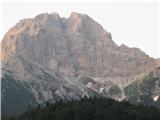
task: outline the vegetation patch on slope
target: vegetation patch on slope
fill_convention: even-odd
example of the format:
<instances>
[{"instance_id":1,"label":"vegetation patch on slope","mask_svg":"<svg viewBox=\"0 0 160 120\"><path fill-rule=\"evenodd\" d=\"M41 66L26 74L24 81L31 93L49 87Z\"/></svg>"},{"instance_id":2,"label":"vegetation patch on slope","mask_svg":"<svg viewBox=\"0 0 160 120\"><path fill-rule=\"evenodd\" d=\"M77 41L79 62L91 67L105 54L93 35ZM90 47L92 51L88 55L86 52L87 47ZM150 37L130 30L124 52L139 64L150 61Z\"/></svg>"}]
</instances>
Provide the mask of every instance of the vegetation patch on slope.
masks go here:
<instances>
[{"instance_id":1,"label":"vegetation patch on slope","mask_svg":"<svg viewBox=\"0 0 160 120\"><path fill-rule=\"evenodd\" d=\"M153 73L151 73L147 76L143 78L145 79L141 80L138 80L129 85L125 88L124 87L124 91L130 102L136 104L143 103L141 104L155 106L160 108L160 104L159 103L158 105L159 101L155 102L152 97L155 89L156 87L156 82L160 79L155 77L154 77Z\"/></svg>"},{"instance_id":2,"label":"vegetation patch on slope","mask_svg":"<svg viewBox=\"0 0 160 120\"><path fill-rule=\"evenodd\" d=\"M120 102L107 98L84 98L80 100L74 100L69 102L65 102L61 101L51 104L48 101L45 106L45 107L38 106L36 109L32 109L23 114L18 117L13 117L8 120L160 120L160 110L152 107L147 107L140 105L138 106L132 105L127 102Z\"/></svg>"}]
</instances>

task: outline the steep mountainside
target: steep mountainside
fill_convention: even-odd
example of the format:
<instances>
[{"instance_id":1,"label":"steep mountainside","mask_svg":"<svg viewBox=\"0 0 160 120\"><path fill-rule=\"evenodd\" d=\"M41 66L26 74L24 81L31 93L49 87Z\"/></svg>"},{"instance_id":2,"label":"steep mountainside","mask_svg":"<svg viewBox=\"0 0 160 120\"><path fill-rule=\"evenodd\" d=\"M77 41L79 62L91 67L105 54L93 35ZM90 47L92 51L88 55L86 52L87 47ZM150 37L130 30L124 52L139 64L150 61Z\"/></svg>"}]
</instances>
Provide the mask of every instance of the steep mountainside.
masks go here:
<instances>
[{"instance_id":1,"label":"steep mountainside","mask_svg":"<svg viewBox=\"0 0 160 120\"><path fill-rule=\"evenodd\" d=\"M39 15L34 18L24 19L19 22L7 32L2 41L1 59L2 65L2 110L6 114L12 105L22 105L26 109L26 105L21 104L24 98L26 97L31 105L36 103L42 103L49 100L54 101L61 99L71 100L72 99L78 99L84 96L106 96L120 100L128 99L128 86L140 79L144 79L147 76L159 66L159 61L152 58L137 48L130 48L124 45L119 46L113 41L110 33L103 29L103 27L87 15L76 13L72 13L69 18L61 18L57 13L49 14L45 13ZM157 93L154 95L159 97L159 89L157 89ZM159 87L158 81L154 84ZM156 81L160 80L157 76ZM17 112L21 111L19 108ZM15 97L16 95L20 97ZM21 102L17 101L21 100Z\"/></svg>"}]
</instances>

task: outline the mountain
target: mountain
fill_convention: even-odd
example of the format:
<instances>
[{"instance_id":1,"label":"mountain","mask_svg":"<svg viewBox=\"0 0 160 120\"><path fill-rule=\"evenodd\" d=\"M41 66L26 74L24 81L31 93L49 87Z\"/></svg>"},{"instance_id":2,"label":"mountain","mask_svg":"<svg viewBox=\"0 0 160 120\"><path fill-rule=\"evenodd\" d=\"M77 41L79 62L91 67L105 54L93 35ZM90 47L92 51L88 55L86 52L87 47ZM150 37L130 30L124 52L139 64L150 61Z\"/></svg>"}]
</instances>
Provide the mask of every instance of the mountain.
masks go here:
<instances>
[{"instance_id":1,"label":"mountain","mask_svg":"<svg viewBox=\"0 0 160 120\"><path fill-rule=\"evenodd\" d=\"M79 99L85 96L90 97L97 96L97 97L101 96L110 97L119 100L127 100L131 101L130 92L135 83L138 84L150 85L149 81L144 82L147 76L153 73L157 73L156 78L151 89L154 89L149 96L153 99L160 96L159 84L160 78L158 73L160 64L159 60L150 57L139 49L137 48L130 48L125 45L118 46L112 39L111 34L107 31L99 24L87 15L73 12L68 19L61 17L56 13L49 14L47 13L41 14L33 18L23 19L10 29L5 35L2 41L1 59L2 65L2 109L2 115L14 114L26 111L28 105L34 106L38 104L42 104L47 101L51 101L54 102L61 99L68 100Z\"/></svg>"}]
</instances>

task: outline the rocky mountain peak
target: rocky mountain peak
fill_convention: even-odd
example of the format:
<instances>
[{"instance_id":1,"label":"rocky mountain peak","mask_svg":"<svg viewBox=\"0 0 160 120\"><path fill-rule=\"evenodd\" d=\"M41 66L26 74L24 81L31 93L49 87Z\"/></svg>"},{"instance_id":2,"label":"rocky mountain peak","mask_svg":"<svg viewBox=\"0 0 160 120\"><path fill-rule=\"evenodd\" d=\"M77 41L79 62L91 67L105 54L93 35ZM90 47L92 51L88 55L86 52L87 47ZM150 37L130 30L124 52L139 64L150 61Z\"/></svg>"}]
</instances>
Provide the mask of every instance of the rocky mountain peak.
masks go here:
<instances>
[{"instance_id":1,"label":"rocky mountain peak","mask_svg":"<svg viewBox=\"0 0 160 120\"><path fill-rule=\"evenodd\" d=\"M73 12L69 18L62 18L57 13L47 14L49 13L44 13L32 18L23 19L10 29L5 35L2 41L1 59L2 65L2 72L4 88L4 94L10 95L12 91L7 88L11 88L15 90L15 94L17 94L17 90L15 86L29 94L27 94L26 98L34 97L34 102L41 103L48 100L67 99L71 99L73 98L78 99L84 95L88 96L101 95L107 96L122 100L126 97L123 91L124 87L143 77L152 71L157 67L157 61L149 56L138 48L131 48L125 45L118 46L112 39L111 34L107 31L97 22L87 15ZM118 95L112 93L118 90ZM15 108L15 104L13 104L13 108ZM20 91L18 94L22 94Z\"/></svg>"},{"instance_id":2,"label":"rocky mountain peak","mask_svg":"<svg viewBox=\"0 0 160 120\"><path fill-rule=\"evenodd\" d=\"M135 48L130 48L125 45L121 45L119 48L113 40L110 33L103 29L101 25L87 15L73 12L68 19L66 18L62 18L56 13L49 14L45 13L38 15L34 18L24 19L22 20L9 30L5 36L2 42L2 60L8 63L7 60L11 57L19 55L26 59L30 61L34 62L53 72L57 72L65 75L67 70L70 73L78 72L80 74L86 72L90 75L99 76L103 76L107 75L110 69L116 69L111 72L120 74L122 72L118 70L120 68L121 64L124 60L132 60L133 64L136 64L140 61L142 62L146 61L146 63L153 61L146 54ZM132 64L128 64L128 67L133 67ZM112 61L117 60L116 64ZM138 67L141 68L141 66Z\"/></svg>"},{"instance_id":3,"label":"rocky mountain peak","mask_svg":"<svg viewBox=\"0 0 160 120\"><path fill-rule=\"evenodd\" d=\"M75 17L75 18L79 18L83 15L82 14L74 12L73 11L70 15L70 18Z\"/></svg>"}]
</instances>

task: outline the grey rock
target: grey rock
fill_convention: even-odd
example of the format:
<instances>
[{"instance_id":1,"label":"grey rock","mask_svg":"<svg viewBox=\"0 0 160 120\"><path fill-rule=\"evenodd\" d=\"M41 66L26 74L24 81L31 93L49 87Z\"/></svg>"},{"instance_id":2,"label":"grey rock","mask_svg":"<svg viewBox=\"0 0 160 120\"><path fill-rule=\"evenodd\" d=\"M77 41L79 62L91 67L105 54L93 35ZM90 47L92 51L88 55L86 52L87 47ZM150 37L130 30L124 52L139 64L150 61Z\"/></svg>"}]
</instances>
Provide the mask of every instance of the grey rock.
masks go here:
<instances>
[{"instance_id":1,"label":"grey rock","mask_svg":"<svg viewBox=\"0 0 160 120\"><path fill-rule=\"evenodd\" d=\"M45 13L39 15L34 18L24 19L19 22L6 33L2 41L1 59L2 65L2 76L4 83L2 89L2 104L7 99L11 100L16 104L16 100L8 90L12 89L16 91L16 86L21 90L27 93L23 95L28 99L31 99L32 103L37 104L41 104L50 101L54 102L61 99L69 100L74 99L79 99L85 96L89 97L98 96L108 96L120 100L127 98L127 96L124 91L124 88L128 86L138 79L142 79L152 71L154 71L160 64L159 60L150 57L139 49L137 48L130 48L125 45L118 46L112 39L111 34L107 31L99 24L87 15L73 12L69 18L62 18L56 13L49 14ZM7 83L8 79L4 76L11 76L12 81ZM116 89L111 89L112 86L117 86ZM120 92L113 92L113 90L117 90L118 88ZM13 82L14 86L9 85ZM8 106L11 104L8 101ZM110 91L109 94L106 92ZM22 93L17 93L17 95ZM118 94L118 97L115 95ZM158 88L159 84L157 84Z\"/></svg>"}]
</instances>

